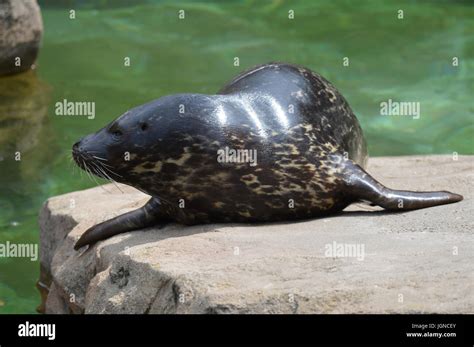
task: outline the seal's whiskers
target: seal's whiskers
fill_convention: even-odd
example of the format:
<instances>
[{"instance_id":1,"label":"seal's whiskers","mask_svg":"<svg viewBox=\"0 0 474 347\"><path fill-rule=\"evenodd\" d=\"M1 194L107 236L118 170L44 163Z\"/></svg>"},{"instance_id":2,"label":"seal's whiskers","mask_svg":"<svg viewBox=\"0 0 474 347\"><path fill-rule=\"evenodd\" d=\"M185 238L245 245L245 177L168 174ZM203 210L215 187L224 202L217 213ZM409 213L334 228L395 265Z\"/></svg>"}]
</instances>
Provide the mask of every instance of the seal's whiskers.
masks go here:
<instances>
[{"instance_id":1,"label":"seal's whiskers","mask_svg":"<svg viewBox=\"0 0 474 347\"><path fill-rule=\"evenodd\" d=\"M116 181L109 176L104 169L106 168L104 167L99 166L104 163L96 162L95 163L91 163L91 164L95 164L96 169L99 170L99 176L103 177L103 178L108 180L111 181L120 192L123 193Z\"/></svg>"}]
</instances>

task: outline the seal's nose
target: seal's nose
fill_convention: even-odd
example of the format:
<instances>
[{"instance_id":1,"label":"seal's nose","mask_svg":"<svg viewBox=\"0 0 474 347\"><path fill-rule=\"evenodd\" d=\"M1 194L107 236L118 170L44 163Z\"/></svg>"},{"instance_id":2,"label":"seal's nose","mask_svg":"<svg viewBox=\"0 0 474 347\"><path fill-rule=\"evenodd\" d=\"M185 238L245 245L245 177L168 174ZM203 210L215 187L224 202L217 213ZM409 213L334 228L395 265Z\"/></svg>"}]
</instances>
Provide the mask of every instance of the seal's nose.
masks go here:
<instances>
[{"instance_id":1,"label":"seal's nose","mask_svg":"<svg viewBox=\"0 0 474 347\"><path fill-rule=\"evenodd\" d=\"M80 153L86 152L85 151L85 146L84 139L81 139L75 143L74 144L72 148L73 152Z\"/></svg>"},{"instance_id":2,"label":"seal's nose","mask_svg":"<svg viewBox=\"0 0 474 347\"><path fill-rule=\"evenodd\" d=\"M75 143L72 148L74 152L75 151L80 151L80 145L81 141L79 141Z\"/></svg>"}]
</instances>

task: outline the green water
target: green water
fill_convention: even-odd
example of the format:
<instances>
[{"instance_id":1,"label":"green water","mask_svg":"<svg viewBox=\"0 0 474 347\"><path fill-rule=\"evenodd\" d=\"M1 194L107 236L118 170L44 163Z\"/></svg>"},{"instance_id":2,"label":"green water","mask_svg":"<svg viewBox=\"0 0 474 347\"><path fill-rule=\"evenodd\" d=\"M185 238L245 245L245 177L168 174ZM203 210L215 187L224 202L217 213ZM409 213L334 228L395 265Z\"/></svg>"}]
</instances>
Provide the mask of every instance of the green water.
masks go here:
<instances>
[{"instance_id":1,"label":"green water","mask_svg":"<svg viewBox=\"0 0 474 347\"><path fill-rule=\"evenodd\" d=\"M333 82L349 102L359 119L368 141L370 156L445 153L473 154L473 125L474 7L467 1L416 2L390 1L266 1L190 2L136 1L83 1L42 1L45 33L35 78L33 73L0 80L0 169L0 242L38 243L37 215L41 205L48 197L93 186L86 176L73 171L67 155L72 144L82 136L98 129L128 109L164 95L181 92L213 93L234 75L251 66L271 61L285 61L304 65L317 71ZM33 312L40 299L33 285L38 277L39 263L25 259L3 258L0 262L0 313ZM54 115L54 104L65 99L72 101L95 101L96 119ZM422 116L418 119L380 115L380 102L389 100L420 102ZM12 160L16 149L22 152L21 161ZM76 9L76 20L69 19L69 8ZM124 57L131 57L131 67L124 67ZM178 19L179 9L185 9L185 20ZM3 120L5 110L14 115L12 119ZM397 19L398 9L404 10L404 19ZM234 67L234 57L240 57L240 67ZM459 66L452 66L453 57L459 57ZM295 18L288 20L288 11L293 9ZM343 57L349 57L349 66L343 66Z\"/></svg>"}]
</instances>

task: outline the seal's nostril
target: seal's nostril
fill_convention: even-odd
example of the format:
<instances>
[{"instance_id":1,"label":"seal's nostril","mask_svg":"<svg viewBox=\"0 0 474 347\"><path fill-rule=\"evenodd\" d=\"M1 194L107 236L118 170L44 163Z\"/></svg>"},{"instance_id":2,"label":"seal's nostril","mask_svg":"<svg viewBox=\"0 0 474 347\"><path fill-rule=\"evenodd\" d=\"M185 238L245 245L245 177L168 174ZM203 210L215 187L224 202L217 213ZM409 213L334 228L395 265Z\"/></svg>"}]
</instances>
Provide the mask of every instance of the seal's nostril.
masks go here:
<instances>
[{"instance_id":1,"label":"seal's nostril","mask_svg":"<svg viewBox=\"0 0 474 347\"><path fill-rule=\"evenodd\" d=\"M74 152L75 151L82 151L83 148L82 147L81 145L80 147L81 141L79 141L75 143L72 148Z\"/></svg>"}]
</instances>

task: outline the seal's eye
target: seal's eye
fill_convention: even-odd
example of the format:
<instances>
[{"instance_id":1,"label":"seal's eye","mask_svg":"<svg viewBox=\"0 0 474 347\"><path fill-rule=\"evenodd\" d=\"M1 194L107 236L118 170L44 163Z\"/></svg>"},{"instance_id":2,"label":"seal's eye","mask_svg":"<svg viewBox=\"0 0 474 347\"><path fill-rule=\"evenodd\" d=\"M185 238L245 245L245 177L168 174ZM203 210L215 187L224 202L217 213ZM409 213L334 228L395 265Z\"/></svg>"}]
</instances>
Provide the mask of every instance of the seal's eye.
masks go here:
<instances>
[{"instance_id":1,"label":"seal's eye","mask_svg":"<svg viewBox=\"0 0 474 347\"><path fill-rule=\"evenodd\" d=\"M144 131L148 129L148 124L146 123L142 123L141 126L141 130Z\"/></svg>"},{"instance_id":2,"label":"seal's eye","mask_svg":"<svg viewBox=\"0 0 474 347\"><path fill-rule=\"evenodd\" d=\"M113 136L118 137L120 137L124 134L119 130L114 130L112 133Z\"/></svg>"}]
</instances>

